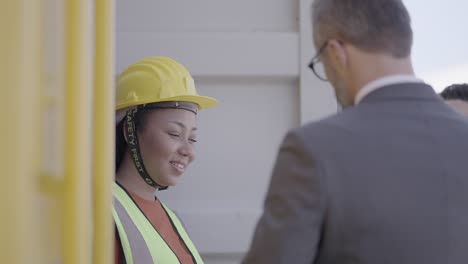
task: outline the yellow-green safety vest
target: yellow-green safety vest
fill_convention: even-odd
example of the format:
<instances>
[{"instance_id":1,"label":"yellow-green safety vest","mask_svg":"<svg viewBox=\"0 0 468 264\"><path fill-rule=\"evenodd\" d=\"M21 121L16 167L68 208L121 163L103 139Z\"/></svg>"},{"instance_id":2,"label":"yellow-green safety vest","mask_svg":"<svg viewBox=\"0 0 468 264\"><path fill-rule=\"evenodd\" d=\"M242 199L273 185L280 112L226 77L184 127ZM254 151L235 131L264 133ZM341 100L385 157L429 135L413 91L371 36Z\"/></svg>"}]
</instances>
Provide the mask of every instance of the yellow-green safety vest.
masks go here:
<instances>
[{"instance_id":1,"label":"yellow-green safety vest","mask_svg":"<svg viewBox=\"0 0 468 264\"><path fill-rule=\"evenodd\" d=\"M153 263L164 264L176 264L180 262L176 255L136 204L124 188L117 183L113 183L113 208L112 213L117 229L118 234L120 238L125 260L127 264L149 264ZM161 203L174 227L179 236L189 251L196 264L204 264L198 252L177 216L167 207Z\"/></svg>"}]
</instances>

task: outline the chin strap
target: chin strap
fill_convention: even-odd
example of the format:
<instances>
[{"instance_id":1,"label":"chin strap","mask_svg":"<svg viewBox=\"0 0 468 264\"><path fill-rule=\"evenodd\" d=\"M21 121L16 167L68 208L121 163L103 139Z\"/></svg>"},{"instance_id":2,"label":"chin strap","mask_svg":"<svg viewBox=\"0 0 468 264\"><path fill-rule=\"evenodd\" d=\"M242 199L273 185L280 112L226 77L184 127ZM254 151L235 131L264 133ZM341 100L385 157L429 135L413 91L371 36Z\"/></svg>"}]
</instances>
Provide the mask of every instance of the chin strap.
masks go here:
<instances>
[{"instance_id":1,"label":"chin strap","mask_svg":"<svg viewBox=\"0 0 468 264\"><path fill-rule=\"evenodd\" d=\"M141 153L139 147L138 139L137 134L135 123L135 118L139 108L134 108L128 110L126 114L126 126L127 134L127 143L129 147L131 156L137 170L140 175L144 180L147 184L159 190L164 190L168 188L168 186L163 186L159 184L150 177L144 165Z\"/></svg>"}]
</instances>

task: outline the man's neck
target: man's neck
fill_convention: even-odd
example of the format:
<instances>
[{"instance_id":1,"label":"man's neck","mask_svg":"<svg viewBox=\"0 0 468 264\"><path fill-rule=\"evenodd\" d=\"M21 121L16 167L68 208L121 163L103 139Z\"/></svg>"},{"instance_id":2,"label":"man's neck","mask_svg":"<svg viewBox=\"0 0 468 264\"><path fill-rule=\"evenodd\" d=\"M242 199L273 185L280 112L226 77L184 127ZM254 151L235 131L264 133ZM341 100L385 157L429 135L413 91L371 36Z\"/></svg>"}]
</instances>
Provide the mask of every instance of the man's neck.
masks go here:
<instances>
[{"instance_id":1,"label":"man's neck","mask_svg":"<svg viewBox=\"0 0 468 264\"><path fill-rule=\"evenodd\" d=\"M352 88L351 86L354 98L358 92L367 84L371 82L388 76L401 75L407 75L414 76L414 72L410 58L394 58L387 55L375 54L368 54L354 68L355 70L352 74Z\"/></svg>"}]
</instances>

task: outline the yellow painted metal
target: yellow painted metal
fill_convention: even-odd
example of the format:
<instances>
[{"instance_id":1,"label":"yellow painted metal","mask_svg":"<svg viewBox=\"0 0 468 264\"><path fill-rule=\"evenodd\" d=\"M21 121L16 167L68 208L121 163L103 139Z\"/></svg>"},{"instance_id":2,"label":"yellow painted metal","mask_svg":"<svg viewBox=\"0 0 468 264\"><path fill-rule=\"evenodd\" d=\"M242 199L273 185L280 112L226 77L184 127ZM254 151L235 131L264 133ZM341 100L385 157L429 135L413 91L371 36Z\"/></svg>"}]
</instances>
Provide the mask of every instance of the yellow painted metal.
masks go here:
<instances>
[{"instance_id":1,"label":"yellow painted metal","mask_svg":"<svg viewBox=\"0 0 468 264\"><path fill-rule=\"evenodd\" d=\"M115 114L114 83L114 0L97 0L95 3L96 24L95 33L95 54L94 113L94 197L94 203L93 264L107 264L114 263L114 253L113 249L114 243L114 231L112 217L112 184L115 170L114 167L114 142L115 129L114 118Z\"/></svg>"},{"instance_id":2,"label":"yellow painted metal","mask_svg":"<svg viewBox=\"0 0 468 264\"><path fill-rule=\"evenodd\" d=\"M43 39L41 47L41 103L40 118L41 128L37 133L41 135L40 142L41 172L36 184L38 192L34 205L36 212L34 219L39 238L36 247L40 253L40 257L33 262L39 264L62 263L62 252L61 248L63 239L62 231L64 227L63 218L63 194L64 174L63 170L64 142L64 72L64 30L65 6L63 0L45 0L39 1L42 12L40 33Z\"/></svg>"},{"instance_id":3,"label":"yellow painted metal","mask_svg":"<svg viewBox=\"0 0 468 264\"><path fill-rule=\"evenodd\" d=\"M2 37L0 44L0 79L2 83L0 102L0 113L2 113L0 145L3 150L0 155L0 166L2 170L2 184L0 184L0 209L1 213L0 238L0 263L15 263L19 264L34 263L39 253L35 246L37 241L34 218L35 181L39 173L39 136L37 132L39 127L40 98L38 93L40 85L40 41L41 37L38 29L40 13L38 6L38 1L32 0L0 1L0 33Z\"/></svg>"},{"instance_id":4,"label":"yellow painted metal","mask_svg":"<svg viewBox=\"0 0 468 264\"><path fill-rule=\"evenodd\" d=\"M66 20L65 33L65 135L65 153L64 170L65 174L64 193L63 264L87 264L92 262L92 243L90 243L92 236L92 215L91 201L92 193L91 167L92 153L91 143L92 135L91 117L92 105L92 24L92 6L90 0L67 0L65 10Z\"/></svg>"},{"instance_id":5,"label":"yellow painted metal","mask_svg":"<svg viewBox=\"0 0 468 264\"><path fill-rule=\"evenodd\" d=\"M114 34L114 0L67 0L63 2L59 0L40 1L32 0L17 0L13 1L0 1L0 34L5 37L0 43L0 78L2 82L2 95L0 99L0 113L4 114L0 127L2 134L0 144L4 149L0 157L3 178L0 187L0 208L2 220L0 227L0 263L24 264L32 263L99 264L113 263L113 227L111 215L111 190L114 171L114 154L112 150L114 142ZM92 28L93 3L95 3L96 21L95 35ZM63 32L54 19L46 20L52 16L63 22ZM93 95L93 68L96 76L94 80L95 91ZM64 72L60 70L64 59ZM63 153L63 157L57 157L57 153ZM92 148L93 134L95 144ZM93 36L95 49L93 54Z\"/></svg>"}]
</instances>

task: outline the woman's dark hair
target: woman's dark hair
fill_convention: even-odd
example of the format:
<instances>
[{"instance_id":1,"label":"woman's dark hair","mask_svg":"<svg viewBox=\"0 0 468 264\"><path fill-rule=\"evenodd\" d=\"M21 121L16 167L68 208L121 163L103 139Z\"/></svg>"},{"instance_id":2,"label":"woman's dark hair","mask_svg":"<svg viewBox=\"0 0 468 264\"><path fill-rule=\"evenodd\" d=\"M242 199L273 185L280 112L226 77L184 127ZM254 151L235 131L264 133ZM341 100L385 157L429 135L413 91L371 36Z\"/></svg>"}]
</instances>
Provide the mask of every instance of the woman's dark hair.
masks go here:
<instances>
[{"instance_id":1,"label":"woman's dark hair","mask_svg":"<svg viewBox=\"0 0 468 264\"><path fill-rule=\"evenodd\" d=\"M468 102L468 84L464 83L465 84L454 84L447 87L442 91L440 95L441 95L443 99L448 100L462 100Z\"/></svg>"},{"instance_id":2,"label":"woman's dark hair","mask_svg":"<svg viewBox=\"0 0 468 264\"><path fill-rule=\"evenodd\" d=\"M123 160L124 155L127 150L127 143L125 139L123 131L124 127L124 124L127 120L126 116L117 124L116 129L116 135L115 137L116 141L115 148L116 146L115 153L116 157L115 158L116 164L115 169L116 167L116 172L118 171ZM135 126L137 131L136 132L142 131L146 124L148 110L144 110L137 112L137 113L135 117Z\"/></svg>"},{"instance_id":3,"label":"woman's dark hair","mask_svg":"<svg viewBox=\"0 0 468 264\"><path fill-rule=\"evenodd\" d=\"M116 141L115 148L116 146L115 152L116 156L115 158L116 164L115 169L116 167L116 172L118 171L121 163L123 159L124 154L126 150L126 146L127 144L124 137L123 132L123 125L126 119L125 117L124 119L120 121L116 127L116 133L115 137Z\"/></svg>"}]
</instances>

